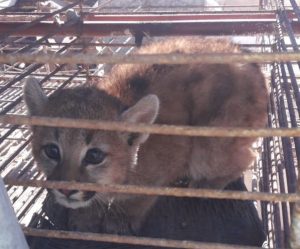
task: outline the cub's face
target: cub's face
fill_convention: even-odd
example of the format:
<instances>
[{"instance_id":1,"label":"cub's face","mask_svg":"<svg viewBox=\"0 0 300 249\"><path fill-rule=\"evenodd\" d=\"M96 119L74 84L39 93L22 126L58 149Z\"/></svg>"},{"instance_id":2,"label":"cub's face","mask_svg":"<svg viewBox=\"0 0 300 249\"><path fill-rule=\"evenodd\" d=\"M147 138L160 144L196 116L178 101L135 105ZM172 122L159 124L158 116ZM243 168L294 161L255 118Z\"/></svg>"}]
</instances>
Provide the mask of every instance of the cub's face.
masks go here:
<instances>
[{"instance_id":1,"label":"cub's face","mask_svg":"<svg viewBox=\"0 0 300 249\"><path fill-rule=\"evenodd\" d=\"M92 131L79 129L49 128L45 127L35 127L33 130L33 138L32 145L34 157L38 165L46 174L48 180L61 181L87 182L105 184L121 184L126 183L128 175L135 166L135 160L137 151L137 147L127 145L118 134L111 132ZM53 190L57 202L67 207L73 208L82 207L90 204L93 199L97 197L95 192L87 192L72 190ZM109 196L99 193L98 196L103 201L108 201Z\"/></svg>"},{"instance_id":2,"label":"cub's face","mask_svg":"<svg viewBox=\"0 0 300 249\"><path fill-rule=\"evenodd\" d=\"M149 134L133 134L108 131L44 127L40 126L38 127L32 127L33 134L32 147L33 154L38 166L45 172L48 180L59 181L63 181L86 182L104 184L123 184L128 182L128 176L133 173L136 166L138 147L147 140ZM158 98L154 95L149 95L143 98L131 107L125 110L121 103L98 89L82 87L78 88L61 90L48 98L42 91L36 79L31 78L27 80L24 89L24 98L28 109L29 115L83 119L104 120L132 122L153 123L157 115L159 106ZM94 201L106 202L115 196L107 193L97 193L88 191L68 190L58 189L60 190L52 190L57 202L62 205L69 208L76 208L88 206Z\"/></svg>"}]
</instances>

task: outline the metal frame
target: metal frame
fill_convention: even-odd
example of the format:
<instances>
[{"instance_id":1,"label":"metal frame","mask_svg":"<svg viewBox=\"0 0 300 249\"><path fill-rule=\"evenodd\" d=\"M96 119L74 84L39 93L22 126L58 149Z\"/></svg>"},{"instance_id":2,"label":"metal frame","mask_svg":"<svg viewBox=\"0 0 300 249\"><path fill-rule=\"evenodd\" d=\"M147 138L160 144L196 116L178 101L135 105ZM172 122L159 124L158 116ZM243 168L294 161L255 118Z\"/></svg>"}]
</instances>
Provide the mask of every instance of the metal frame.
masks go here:
<instances>
[{"instance_id":1,"label":"metal frame","mask_svg":"<svg viewBox=\"0 0 300 249\"><path fill-rule=\"evenodd\" d=\"M291 0L288 10L279 0L271 2L275 9L270 11L265 1L260 0L256 10L215 13L203 11L199 13L192 10L195 6L186 6L185 10L175 8L168 10L163 6L132 6L128 8L118 9L109 7L113 0L104 1L96 8L91 8L84 5L84 1L77 1L52 12L47 13L28 1L26 6L13 7L0 13L0 50L6 54L0 55L1 62L5 62L0 71L0 150L0 170L7 186L7 191L15 209L16 215L20 222L27 225L26 215L31 214L40 207L44 194L42 187L90 189L100 191L114 191L162 195L226 198L260 200L262 217L268 237L269 247L286 247L290 245L294 248L300 248L299 230L300 216L300 183L297 190L298 165L300 158L300 142L299 137L300 107L299 74L300 64L293 61L299 60L299 47L295 35L300 32L300 11L295 1ZM103 77L106 67L101 65L89 69L87 65L76 64L72 66L64 61L54 61L60 56L65 58L65 53L79 53L72 58L89 60L88 49L101 47L98 58L91 62L103 63L112 58L113 62L122 63L129 59L136 63L146 63L148 58L136 58L127 54L138 44L138 37L180 35L259 35L265 39L270 36L270 41L262 40L262 44L244 44L261 53L231 58L229 54L227 60L268 62L266 66L270 74L271 85L269 115L269 129L254 130L236 129L189 128L185 127L128 126L104 122L74 122L70 120L24 117L24 107L21 94L22 86L20 82L29 75L34 74L38 76L41 85L50 93L61 88L77 85L87 77ZM36 168L31 158L29 149L30 133L23 124L36 124L84 127L95 129L108 129L152 132L161 134L211 136L265 136L256 168L258 178L256 186L262 193L250 193L227 191L138 188L131 186L97 186L90 184L53 183L45 181L43 176ZM205 245L201 243L154 240L148 240L144 238L96 235L56 231L40 231L26 227L24 232L33 236L58 236L66 238L106 241L110 239L119 243L131 243L187 248L220 248L221 245ZM66 10L74 8L78 13L75 19L67 19ZM32 19L24 21L24 15L30 9L36 11ZM77 37L70 42L62 41L60 37L69 35ZM206 55L206 60L214 62L219 55ZM151 59L163 58L165 63L170 63L170 58L156 55ZM193 57L182 58L182 63L191 62ZM10 22L3 22L4 15L9 15ZM44 55L49 65L43 64L45 61L39 61ZM53 44L48 41L53 38L57 39ZM34 64L25 64L29 58ZM45 49L48 54L40 55ZM223 244L222 248L232 248ZM291 229L290 224L291 216L293 217ZM24 201L26 205L19 205ZM227 59L224 55L223 62ZM40 35L44 37L35 38Z\"/></svg>"}]
</instances>

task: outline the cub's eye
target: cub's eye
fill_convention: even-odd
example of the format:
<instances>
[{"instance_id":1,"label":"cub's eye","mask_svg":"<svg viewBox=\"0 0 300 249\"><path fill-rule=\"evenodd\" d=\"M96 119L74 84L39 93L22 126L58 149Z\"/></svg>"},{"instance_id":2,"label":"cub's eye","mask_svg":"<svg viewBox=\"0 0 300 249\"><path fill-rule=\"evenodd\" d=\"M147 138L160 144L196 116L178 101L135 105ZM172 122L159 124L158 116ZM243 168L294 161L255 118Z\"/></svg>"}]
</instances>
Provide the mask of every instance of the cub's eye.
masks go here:
<instances>
[{"instance_id":1,"label":"cub's eye","mask_svg":"<svg viewBox=\"0 0 300 249\"><path fill-rule=\"evenodd\" d=\"M58 146L54 144L48 144L44 146L43 145L43 149L47 157L56 161L59 161L60 159L60 154Z\"/></svg>"},{"instance_id":2,"label":"cub's eye","mask_svg":"<svg viewBox=\"0 0 300 249\"><path fill-rule=\"evenodd\" d=\"M87 151L84 160L84 162L88 164L98 164L102 163L106 156L106 153L97 148L92 148Z\"/></svg>"}]
</instances>

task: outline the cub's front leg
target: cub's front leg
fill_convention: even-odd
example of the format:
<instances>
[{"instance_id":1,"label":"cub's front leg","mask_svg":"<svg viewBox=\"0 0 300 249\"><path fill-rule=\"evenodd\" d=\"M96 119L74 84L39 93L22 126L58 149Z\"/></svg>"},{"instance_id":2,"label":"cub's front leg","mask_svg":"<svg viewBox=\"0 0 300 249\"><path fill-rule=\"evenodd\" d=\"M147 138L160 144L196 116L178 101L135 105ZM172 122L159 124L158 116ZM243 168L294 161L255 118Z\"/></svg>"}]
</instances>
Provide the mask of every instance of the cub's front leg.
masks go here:
<instances>
[{"instance_id":1,"label":"cub's front leg","mask_svg":"<svg viewBox=\"0 0 300 249\"><path fill-rule=\"evenodd\" d=\"M94 207L90 207L75 209L68 209L67 216L67 229L73 231L87 232L91 232L96 233L101 231L101 228L104 214L103 210L105 209L97 207L92 206Z\"/></svg>"},{"instance_id":2,"label":"cub's front leg","mask_svg":"<svg viewBox=\"0 0 300 249\"><path fill-rule=\"evenodd\" d=\"M158 197L132 197L134 198L121 201L116 201L111 204L105 212L102 221L101 228L100 232L114 234L131 235L135 235L139 233L139 231L147 217L148 212L152 207Z\"/></svg>"}]
</instances>

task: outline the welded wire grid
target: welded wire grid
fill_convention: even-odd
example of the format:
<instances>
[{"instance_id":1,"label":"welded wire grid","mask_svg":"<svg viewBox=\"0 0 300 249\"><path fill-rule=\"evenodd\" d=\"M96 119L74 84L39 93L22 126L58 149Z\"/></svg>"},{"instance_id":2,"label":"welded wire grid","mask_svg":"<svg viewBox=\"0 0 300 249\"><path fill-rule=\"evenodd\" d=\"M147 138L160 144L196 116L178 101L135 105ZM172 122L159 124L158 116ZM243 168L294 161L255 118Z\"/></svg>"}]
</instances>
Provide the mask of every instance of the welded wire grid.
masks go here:
<instances>
[{"instance_id":1,"label":"welded wire grid","mask_svg":"<svg viewBox=\"0 0 300 249\"><path fill-rule=\"evenodd\" d=\"M0 46L1 54L14 55L25 53L32 55L84 55L90 53L101 55L127 55L137 46L141 45L141 41L146 42L154 38L149 36L188 35L230 35L245 48L258 53L268 53L299 52L299 42L296 35L299 31L300 23L300 12L295 1L285 1L285 6L278 0L242 1L230 1L218 6L208 1L175 0L157 1L143 0L137 1L104 0L100 1L20 1L14 6L0 11ZM27 228L35 212L40 214L42 204L45 197L45 192L37 180L44 180L44 176L37 168L32 159L30 148L30 132L27 126L17 123L11 124L13 119L2 119L0 130L0 166L1 176L8 182L7 190L19 221ZM50 61L46 64L20 62L2 63L0 71L0 115L25 115L25 109L22 97L23 80L29 75L36 77L40 82L46 93L50 94L60 88L76 86L81 84L92 77L103 77L111 69L111 64L58 64ZM297 167L300 157L300 139L296 137L282 137L268 136L256 144L259 156L252 170L252 177L248 178L252 191L280 194L295 193L298 171ZM270 84L270 97L268 123L270 128L298 128L300 120L300 104L299 77L300 63L286 61L266 63L262 65ZM293 205L288 202L267 201L268 197L251 196L264 201L257 201L267 237L266 247L287 247L290 234L290 225ZM26 233L49 237L41 231L32 231L28 227ZM159 23L159 29L155 21L158 17L166 19ZM190 243L187 248L196 248L200 245ZM246 23L242 15L251 19ZM28 183L28 180L35 180L37 184ZM69 236L83 237L75 233ZM119 239L107 236L103 239ZM22 181L23 186L19 186L18 181ZM216 193L212 190L212 196L216 197ZM299 200L299 196L294 195L295 200ZM175 242L174 246L184 246ZM169 29L165 29L163 25L168 25ZM178 194L175 189L174 196ZM159 193L155 190L152 194ZM169 246L173 243L165 243Z\"/></svg>"}]
</instances>

